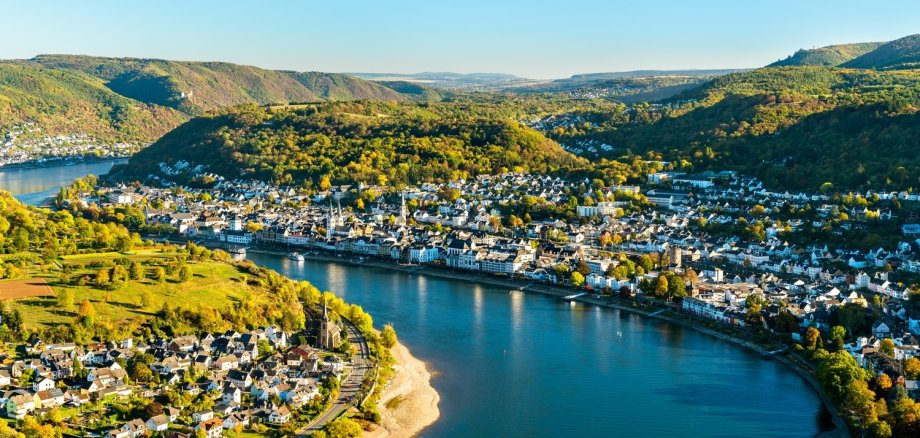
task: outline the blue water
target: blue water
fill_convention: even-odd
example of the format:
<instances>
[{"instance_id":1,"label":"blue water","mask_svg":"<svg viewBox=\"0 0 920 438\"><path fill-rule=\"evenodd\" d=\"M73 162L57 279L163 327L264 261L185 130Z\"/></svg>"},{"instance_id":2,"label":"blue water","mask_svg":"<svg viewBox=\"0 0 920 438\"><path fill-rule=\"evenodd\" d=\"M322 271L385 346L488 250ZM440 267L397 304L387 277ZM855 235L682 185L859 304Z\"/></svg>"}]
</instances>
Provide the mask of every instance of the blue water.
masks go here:
<instances>
[{"instance_id":1,"label":"blue water","mask_svg":"<svg viewBox=\"0 0 920 438\"><path fill-rule=\"evenodd\" d=\"M102 175L109 171L113 165L125 162L124 158L111 160L88 162L75 162L69 165L64 164L34 168L20 167L6 168L0 167L0 189L9 191L18 199L24 203L34 205L38 204L48 198L57 194L61 186L68 186L75 180L89 174Z\"/></svg>"},{"instance_id":2,"label":"blue water","mask_svg":"<svg viewBox=\"0 0 920 438\"><path fill-rule=\"evenodd\" d=\"M392 322L401 341L420 359L427 362L437 374L432 384L441 396L439 421L421 435L430 437L691 436L726 437L812 436L818 431L816 418L820 407L817 395L794 372L734 345L679 326L615 310L565 302L560 299L484 285L370 268L314 261L300 263L276 256L250 254L249 259L296 279L304 279L360 305L374 317L376 326Z\"/></svg>"},{"instance_id":3,"label":"blue water","mask_svg":"<svg viewBox=\"0 0 920 438\"><path fill-rule=\"evenodd\" d=\"M283 257L249 254L251 259L296 279L304 279L362 306L374 316L376 326L392 322L401 341L436 373L432 383L440 395L441 418L421 435L427 437L609 437L613 436L690 437L782 437L813 436L817 431L818 396L794 373L775 362L763 360L744 349L679 326L615 310L564 302L555 298L484 285L370 268L311 261L298 263ZM112 166L111 162L28 169L0 170L0 189L10 190L26 203L34 203L54 194L60 187L88 173L102 174Z\"/></svg>"}]
</instances>

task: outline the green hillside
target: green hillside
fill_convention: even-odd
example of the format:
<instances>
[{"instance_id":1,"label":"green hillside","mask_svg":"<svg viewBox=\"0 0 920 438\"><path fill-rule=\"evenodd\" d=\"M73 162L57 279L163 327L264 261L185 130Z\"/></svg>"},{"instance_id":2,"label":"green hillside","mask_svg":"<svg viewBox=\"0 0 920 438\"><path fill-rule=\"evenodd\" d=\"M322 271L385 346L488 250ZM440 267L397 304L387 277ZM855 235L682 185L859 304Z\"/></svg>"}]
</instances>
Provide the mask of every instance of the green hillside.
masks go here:
<instances>
[{"instance_id":1,"label":"green hillside","mask_svg":"<svg viewBox=\"0 0 920 438\"><path fill-rule=\"evenodd\" d=\"M381 84L408 97L409 98L416 101L439 101L445 98L449 93L448 91L440 90L420 84L416 82L404 81L377 81Z\"/></svg>"},{"instance_id":2,"label":"green hillside","mask_svg":"<svg viewBox=\"0 0 920 438\"><path fill-rule=\"evenodd\" d=\"M141 102L121 95L109 89L101 79L74 70L53 70L29 63L0 62L0 130L24 122L33 122L42 129L41 134L59 134L79 132L88 132L103 140L148 142L154 140L186 119L186 115L172 108Z\"/></svg>"},{"instance_id":3,"label":"green hillside","mask_svg":"<svg viewBox=\"0 0 920 438\"><path fill-rule=\"evenodd\" d=\"M196 118L166 135L153 145L134 156L127 165L113 170L112 179L143 179L149 174L158 174L160 162L173 163L182 159L194 165L203 164L211 171L232 178L241 176L283 183L315 185L326 175L334 182L399 183L430 181L512 170L549 173L586 165L586 161L570 154L538 132L506 118L475 116L465 105L449 104L425 105L378 102L327 103L278 108L267 108L250 105Z\"/></svg>"},{"instance_id":4,"label":"green hillside","mask_svg":"<svg viewBox=\"0 0 920 438\"><path fill-rule=\"evenodd\" d=\"M767 67L798 66L838 66L874 50L886 43L878 42L873 42L869 43L861 43L833 45L812 49L801 49L788 57L773 63Z\"/></svg>"},{"instance_id":5,"label":"green hillside","mask_svg":"<svg viewBox=\"0 0 920 438\"><path fill-rule=\"evenodd\" d=\"M136 100L179 108L192 115L207 110L246 103L302 102L306 101L371 99L394 100L404 99L400 94L377 83L339 74L266 70L256 67L218 62L188 62L153 59L92 57L64 55L40 55L30 61L49 68L81 71L104 80L112 90Z\"/></svg>"},{"instance_id":6,"label":"green hillside","mask_svg":"<svg viewBox=\"0 0 920 438\"><path fill-rule=\"evenodd\" d=\"M274 103L369 99L401 101L407 97L379 83L340 74L267 70L249 66L212 62L182 62L151 59L111 58L65 55L42 55L29 60L0 61L0 135L18 124L33 123L37 130L31 136L85 133L105 142L150 143L193 116L212 110L245 103Z\"/></svg>"},{"instance_id":7,"label":"green hillside","mask_svg":"<svg viewBox=\"0 0 920 438\"><path fill-rule=\"evenodd\" d=\"M903 189L920 186L920 155L916 152L920 139L920 125L917 112L920 107L920 70L879 71L817 67L779 67L722 76L699 88L675 97L676 101L687 102L670 106L637 105L624 114L612 113L605 118L595 115L593 128L576 131L566 130L551 133L552 137L564 143L588 137L614 146L614 156L630 151L638 153L656 152L666 159L700 168L730 168L757 175L773 186L794 189L817 189L823 182L831 182L839 188Z\"/></svg>"},{"instance_id":8,"label":"green hillside","mask_svg":"<svg viewBox=\"0 0 920 438\"><path fill-rule=\"evenodd\" d=\"M876 49L842 65L842 67L887 69L896 68L915 68L920 67L920 34L914 34L882 45Z\"/></svg>"}]
</instances>

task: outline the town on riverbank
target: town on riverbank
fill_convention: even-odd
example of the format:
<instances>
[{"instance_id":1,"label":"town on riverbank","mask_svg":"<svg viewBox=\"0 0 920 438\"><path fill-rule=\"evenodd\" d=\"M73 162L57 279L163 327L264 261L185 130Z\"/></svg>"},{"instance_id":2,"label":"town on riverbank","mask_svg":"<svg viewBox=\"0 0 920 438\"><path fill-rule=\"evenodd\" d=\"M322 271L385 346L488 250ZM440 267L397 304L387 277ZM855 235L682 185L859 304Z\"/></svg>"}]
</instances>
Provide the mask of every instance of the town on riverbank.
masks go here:
<instances>
[{"instance_id":1,"label":"town on riverbank","mask_svg":"<svg viewBox=\"0 0 920 438\"><path fill-rule=\"evenodd\" d=\"M162 180L159 186L123 185L96 187L95 181L81 182L60 194L58 205L110 220L129 221L149 235L202 242L240 252L253 247L287 254L292 260L321 257L469 278L470 273L532 291L552 291L565 298L633 309L731 335L819 380L831 404L843 405L848 393L872 389L878 394L895 394L891 402L917 398L917 355L920 313L916 311L920 254L917 196L910 192L822 193L769 192L758 180L728 172L685 173L664 171L651 174L642 186L604 186L602 182L513 173L396 189L386 186L333 186L326 181L312 192L255 181L229 180L199 169L202 187L179 187ZM826 381L841 376L821 374L832 363L853 364L844 386L829 390ZM858 418L866 423L879 422L875 411Z\"/></svg>"},{"instance_id":2,"label":"town on riverbank","mask_svg":"<svg viewBox=\"0 0 920 438\"><path fill-rule=\"evenodd\" d=\"M305 282L296 282L247 261L231 262L229 254L189 244L182 248L131 239L110 251L84 249L49 260L24 251L4 260L2 285L0 376L2 415L8 419L0 422L0 432L20 431L28 436L84 435L124 438L144 436L226 436L315 434L357 434L383 419L377 407L385 383L394 376L392 348L398 344L391 326L377 333L367 312ZM431 390L426 379L413 380L412 390ZM415 361L407 351L400 351L404 361ZM436 410L424 419L438 418Z\"/></svg>"}]
</instances>

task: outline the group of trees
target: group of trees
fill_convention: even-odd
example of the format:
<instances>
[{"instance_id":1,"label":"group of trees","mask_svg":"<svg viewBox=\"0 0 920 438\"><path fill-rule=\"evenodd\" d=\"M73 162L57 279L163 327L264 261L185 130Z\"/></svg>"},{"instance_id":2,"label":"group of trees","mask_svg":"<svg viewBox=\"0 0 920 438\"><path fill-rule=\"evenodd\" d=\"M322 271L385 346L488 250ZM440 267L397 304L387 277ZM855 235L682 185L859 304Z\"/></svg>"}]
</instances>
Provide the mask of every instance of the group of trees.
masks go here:
<instances>
[{"instance_id":1,"label":"group of trees","mask_svg":"<svg viewBox=\"0 0 920 438\"><path fill-rule=\"evenodd\" d=\"M68 211L48 211L25 206L6 192L0 192L0 253L6 254L33 251L45 257L54 257L70 254L107 251L127 251L142 243L139 235L132 233L124 227L113 223L105 224L74 216Z\"/></svg>"},{"instance_id":2,"label":"group of trees","mask_svg":"<svg viewBox=\"0 0 920 438\"><path fill-rule=\"evenodd\" d=\"M679 300L684 297L688 296L686 274L682 275L678 275L668 271L661 271L655 280L645 279L641 280L638 287L647 294L659 299L670 300Z\"/></svg>"},{"instance_id":3,"label":"group of trees","mask_svg":"<svg viewBox=\"0 0 920 438\"><path fill-rule=\"evenodd\" d=\"M703 86L678 95L670 105L633 105L627 109L603 108L599 114L580 113L589 123L574 132L570 129L549 132L550 137L569 142L591 140L642 153L649 151L660 152L666 161L691 163L694 168L733 169L758 176L772 187L815 190L827 182L838 188L906 189L920 185L920 162L912 151L917 138L915 127L920 117L920 74L915 70L888 71L852 70L813 66L769 68L720 76ZM601 155L620 156L623 150L619 148Z\"/></svg>"},{"instance_id":4,"label":"group of trees","mask_svg":"<svg viewBox=\"0 0 920 438\"><path fill-rule=\"evenodd\" d=\"M538 132L506 118L495 116L474 117L455 104L418 105L387 102L361 102L357 103L322 103L294 109L274 110L252 106L235 107L220 114L200 117L180 127L134 157L124 171L142 178L150 171L156 172L158 163L164 158L208 165L212 171L225 175L239 175L242 170L251 177L276 183L320 187L333 182L398 183L402 184L453 179L484 173L515 171L550 173L587 166L587 162L570 154Z\"/></svg>"},{"instance_id":5,"label":"group of trees","mask_svg":"<svg viewBox=\"0 0 920 438\"><path fill-rule=\"evenodd\" d=\"M875 437L912 436L920 432L920 405L909 398L902 382L895 382L887 373L874 374L859 365L853 357L842 347L849 331L841 325L834 325L829 332L830 342L825 342L817 329L810 327L804 333L801 346L805 354L815 364L815 376L828 395L837 405L842 415L850 420L853 427ZM912 358L903 362L904 378L913 379L920 377L920 360ZM894 358L894 345L890 338L882 342L880 352Z\"/></svg>"}]
</instances>

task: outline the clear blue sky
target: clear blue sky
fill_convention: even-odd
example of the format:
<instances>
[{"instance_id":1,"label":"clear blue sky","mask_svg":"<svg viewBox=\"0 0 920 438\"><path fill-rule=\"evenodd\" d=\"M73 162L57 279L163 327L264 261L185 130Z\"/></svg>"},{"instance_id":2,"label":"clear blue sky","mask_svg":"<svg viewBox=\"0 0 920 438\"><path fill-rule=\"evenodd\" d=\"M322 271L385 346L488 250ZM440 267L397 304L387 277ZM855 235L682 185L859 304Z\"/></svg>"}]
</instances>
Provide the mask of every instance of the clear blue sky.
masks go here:
<instances>
[{"instance_id":1,"label":"clear blue sky","mask_svg":"<svg viewBox=\"0 0 920 438\"><path fill-rule=\"evenodd\" d=\"M501 72L536 78L564 77L578 73L643 69L759 67L803 48L846 42L884 41L920 32L920 1L816 0L654 0L610 1L560 0L555 1L457 0L402 1L398 0L317 0L283 1L186 0L128 1L0 0L0 58L28 58L40 53L56 53L148 57L187 60L219 60L271 68L339 72L415 72L424 71Z\"/></svg>"}]
</instances>

